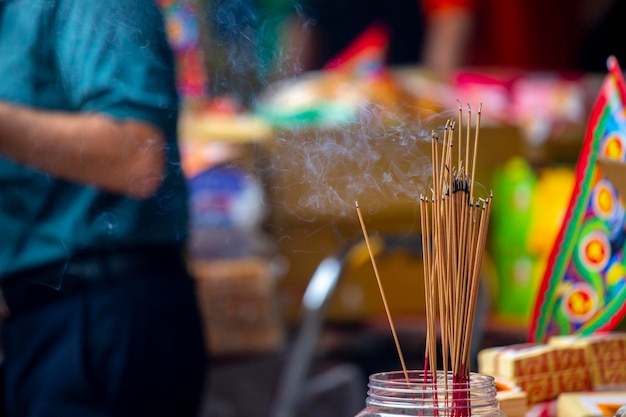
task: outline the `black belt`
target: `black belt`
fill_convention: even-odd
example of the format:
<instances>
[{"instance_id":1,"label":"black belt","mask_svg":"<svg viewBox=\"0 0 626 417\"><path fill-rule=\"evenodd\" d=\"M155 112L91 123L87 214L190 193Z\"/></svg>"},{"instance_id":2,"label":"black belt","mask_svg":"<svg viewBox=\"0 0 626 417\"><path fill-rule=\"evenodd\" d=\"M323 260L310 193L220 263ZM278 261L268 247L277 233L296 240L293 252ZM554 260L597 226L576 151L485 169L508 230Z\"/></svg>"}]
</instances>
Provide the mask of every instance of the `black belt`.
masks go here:
<instances>
[{"instance_id":1,"label":"black belt","mask_svg":"<svg viewBox=\"0 0 626 417\"><path fill-rule=\"evenodd\" d=\"M57 262L15 273L3 278L1 285L3 293L11 314L23 312L78 293L88 289L106 285L122 280L159 275L163 276L186 274L181 248L177 246L158 246L115 251L91 252L76 255L66 261Z\"/></svg>"}]
</instances>

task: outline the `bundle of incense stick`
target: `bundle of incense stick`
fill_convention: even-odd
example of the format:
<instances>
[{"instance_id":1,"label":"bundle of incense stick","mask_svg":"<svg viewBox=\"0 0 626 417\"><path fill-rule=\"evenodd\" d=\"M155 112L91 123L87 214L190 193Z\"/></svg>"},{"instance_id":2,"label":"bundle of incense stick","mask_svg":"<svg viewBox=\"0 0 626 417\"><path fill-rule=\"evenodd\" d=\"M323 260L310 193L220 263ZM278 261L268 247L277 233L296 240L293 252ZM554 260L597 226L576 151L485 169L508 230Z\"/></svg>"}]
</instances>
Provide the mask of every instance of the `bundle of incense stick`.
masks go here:
<instances>
[{"instance_id":1,"label":"bundle of incense stick","mask_svg":"<svg viewBox=\"0 0 626 417\"><path fill-rule=\"evenodd\" d=\"M470 415L468 404L470 392L457 384L468 384L470 375L470 349L483 254L485 249L492 197L474 198L474 181L480 124L481 109L478 110L473 139L471 133L471 107L468 111L466 131L462 129L463 113L459 104L458 124L452 120L446 121L442 138L433 131L432 138L432 159L433 173L431 197L420 196L421 220L427 329L424 365L424 382L438 385L442 380L447 394L449 380L448 375L452 375L452 388L458 388L464 394L450 398L441 398L453 412L453 417L466 417ZM356 209L379 287L406 381L410 385L410 380L380 278L358 202L356 202ZM437 341L437 326L440 331L443 372L442 379L437 376L438 353ZM454 404L459 404L458 411L454 411ZM452 155L456 145L457 156Z\"/></svg>"},{"instance_id":2,"label":"bundle of incense stick","mask_svg":"<svg viewBox=\"0 0 626 417\"><path fill-rule=\"evenodd\" d=\"M474 181L481 112L479 108L472 141L471 128L471 107L468 111L466 131L462 129L463 113L459 105L458 128L455 121L449 119L443 130L443 138L432 132L432 156L433 172L431 196L420 196L427 329L424 371L426 375L431 375L433 381L437 381L437 322L439 323L444 379L447 383L448 370L452 375L452 383L464 383L469 381L470 369L470 349L483 253L485 248L492 196L477 199L474 195Z\"/></svg>"}]
</instances>

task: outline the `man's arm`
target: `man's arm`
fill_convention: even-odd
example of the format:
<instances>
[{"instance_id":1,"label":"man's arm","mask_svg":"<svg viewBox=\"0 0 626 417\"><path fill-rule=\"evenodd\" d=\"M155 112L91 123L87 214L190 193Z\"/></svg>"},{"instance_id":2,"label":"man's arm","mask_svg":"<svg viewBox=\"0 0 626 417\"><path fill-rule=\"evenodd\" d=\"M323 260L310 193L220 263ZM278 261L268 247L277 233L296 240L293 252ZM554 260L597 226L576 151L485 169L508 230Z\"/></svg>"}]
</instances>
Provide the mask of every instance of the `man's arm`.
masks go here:
<instances>
[{"instance_id":1,"label":"man's arm","mask_svg":"<svg viewBox=\"0 0 626 417\"><path fill-rule=\"evenodd\" d=\"M473 20L470 14L465 11L459 10L451 10L434 14L429 20L427 33L425 41L423 57L423 62L426 67L433 70L444 74L461 66L466 64L467 53L466 49L469 43L471 36Z\"/></svg>"},{"instance_id":2,"label":"man's arm","mask_svg":"<svg viewBox=\"0 0 626 417\"><path fill-rule=\"evenodd\" d=\"M119 121L104 115L95 113L81 114L41 111L0 102L0 154L12 160L65 180L90 185L139 199L150 197L159 187L165 174L166 154L164 133L149 123L138 121Z\"/></svg>"},{"instance_id":3,"label":"man's arm","mask_svg":"<svg viewBox=\"0 0 626 417\"><path fill-rule=\"evenodd\" d=\"M426 21L426 27L422 60L423 65L431 70L445 75L446 73L466 64L467 56L467 48L471 41L473 35L475 19L475 0L422 0Z\"/></svg>"}]
</instances>

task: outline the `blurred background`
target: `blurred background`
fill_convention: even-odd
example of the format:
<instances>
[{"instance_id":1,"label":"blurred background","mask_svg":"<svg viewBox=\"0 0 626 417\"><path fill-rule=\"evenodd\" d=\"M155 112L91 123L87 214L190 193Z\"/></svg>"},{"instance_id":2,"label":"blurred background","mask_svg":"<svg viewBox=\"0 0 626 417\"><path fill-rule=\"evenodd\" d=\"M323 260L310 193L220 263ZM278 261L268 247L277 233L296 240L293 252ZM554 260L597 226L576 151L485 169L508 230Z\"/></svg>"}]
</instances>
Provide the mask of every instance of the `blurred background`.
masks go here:
<instances>
[{"instance_id":1,"label":"blurred background","mask_svg":"<svg viewBox=\"0 0 626 417\"><path fill-rule=\"evenodd\" d=\"M564 3L557 0L428 0L350 1L332 0L161 0L178 65L180 94L183 99L180 138L192 199L192 236L190 260L207 329L207 350L213 358L204 410L205 416L352 416L363 407L368 374L400 367L354 206L358 199L373 242L387 298L409 367L423 368L425 333L419 195L430 190L430 132L441 130L447 118L456 118L459 105L475 117L482 103L479 149L475 175L480 196L495 195L474 334L473 357L482 348L526 341L536 292L573 188L576 165L590 110L606 71L606 59L611 55L626 61L617 26L624 19L626 3L615 0L581 0Z\"/></svg>"}]
</instances>

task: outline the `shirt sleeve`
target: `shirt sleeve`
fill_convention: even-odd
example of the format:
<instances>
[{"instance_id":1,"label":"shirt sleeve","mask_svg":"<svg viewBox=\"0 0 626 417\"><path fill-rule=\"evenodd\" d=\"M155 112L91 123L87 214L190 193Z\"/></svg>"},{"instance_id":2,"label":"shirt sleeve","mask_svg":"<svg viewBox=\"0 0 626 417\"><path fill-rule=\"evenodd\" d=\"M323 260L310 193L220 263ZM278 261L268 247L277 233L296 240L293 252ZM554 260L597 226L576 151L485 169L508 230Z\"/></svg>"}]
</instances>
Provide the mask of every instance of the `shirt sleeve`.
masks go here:
<instances>
[{"instance_id":1,"label":"shirt sleeve","mask_svg":"<svg viewBox=\"0 0 626 417\"><path fill-rule=\"evenodd\" d=\"M154 0L114 0L98 1L76 0L59 0L59 5L52 28L55 45L55 52L62 89L68 98L72 110L88 112L102 112L121 119L137 119L149 122L166 130L174 125L177 116L178 100L176 89L174 61L167 39L162 16Z\"/></svg>"}]
</instances>

